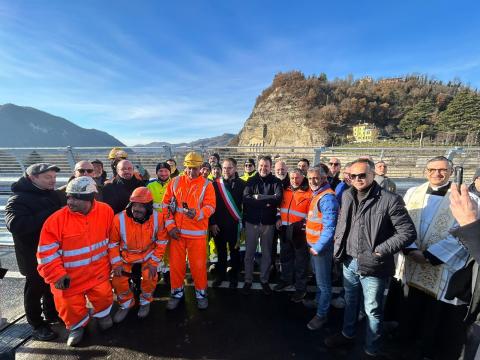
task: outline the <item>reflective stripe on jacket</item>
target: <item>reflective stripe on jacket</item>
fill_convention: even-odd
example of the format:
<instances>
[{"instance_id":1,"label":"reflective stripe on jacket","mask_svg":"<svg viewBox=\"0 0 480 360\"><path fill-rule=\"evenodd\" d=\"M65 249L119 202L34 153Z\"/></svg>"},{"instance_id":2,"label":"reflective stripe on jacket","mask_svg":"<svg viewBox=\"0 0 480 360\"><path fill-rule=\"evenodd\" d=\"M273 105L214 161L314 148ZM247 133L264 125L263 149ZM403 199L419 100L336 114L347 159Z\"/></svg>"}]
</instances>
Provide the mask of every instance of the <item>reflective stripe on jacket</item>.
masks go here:
<instances>
[{"instance_id":1,"label":"reflective stripe on jacket","mask_svg":"<svg viewBox=\"0 0 480 360\"><path fill-rule=\"evenodd\" d=\"M62 292L67 296L81 293L109 279L110 273L110 265L107 253L110 229L113 218L113 210L106 204L94 200L92 208L87 215L72 211L67 207L62 208L50 216L45 223L41 231L40 240L37 252L38 270L41 276L45 279L46 283L53 284L67 273L71 277L70 287Z\"/></svg>"},{"instance_id":2,"label":"reflective stripe on jacket","mask_svg":"<svg viewBox=\"0 0 480 360\"><path fill-rule=\"evenodd\" d=\"M280 213L282 224L286 226L293 224L293 223L301 221L307 218L310 203L312 198L312 194L311 190L305 190L299 189L293 190L291 187L284 189L282 201L280 207Z\"/></svg>"},{"instance_id":3,"label":"reflective stripe on jacket","mask_svg":"<svg viewBox=\"0 0 480 360\"><path fill-rule=\"evenodd\" d=\"M162 183L156 180L154 180L147 184L147 188L151 191L153 198L153 206L157 211L161 213L163 208L165 207L163 203L163 199L170 180L169 180L162 184Z\"/></svg>"},{"instance_id":4,"label":"reflective stripe on jacket","mask_svg":"<svg viewBox=\"0 0 480 360\"><path fill-rule=\"evenodd\" d=\"M165 195L163 203L168 207L165 214L165 225L168 231L172 230L173 228L177 227L182 237L189 239L205 239L207 234L208 224L208 218L215 212L216 202L214 189L212 183L200 176L192 180L185 175L182 175L175 178L170 182ZM192 220L185 215L183 207L184 203L191 209L195 209L196 214Z\"/></svg>"},{"instance_id":5,"label":"reflective stripe on jacket","mask_svg":"<svg viewBox=\"0 0 480 360\"><path fill-rule=\"evenodd\" d=\"M108 248L109 255L112 266L120 265L122 263L147 263L157 266L163 256L168 240L163 218L156 210L145 223L141 224L135 221L127 215L125 210L115 216L111 230Z\"/></svg>"},{"instance_id":6,"label":"reflective stripe on jacket","mask_svg":"<svg viewBox=\"0 0 480 360\"><path fill-rule=\"evenodd\" d=\"M317 252L322 251L325 246L332 241L335 229L338 212L338 202L335 197L335 193L328 184L318 194L314 196L310 203L306 225L306 235L308 244ZM324 210L321 209L323 204Z\"/></svg>"}]
</instances>

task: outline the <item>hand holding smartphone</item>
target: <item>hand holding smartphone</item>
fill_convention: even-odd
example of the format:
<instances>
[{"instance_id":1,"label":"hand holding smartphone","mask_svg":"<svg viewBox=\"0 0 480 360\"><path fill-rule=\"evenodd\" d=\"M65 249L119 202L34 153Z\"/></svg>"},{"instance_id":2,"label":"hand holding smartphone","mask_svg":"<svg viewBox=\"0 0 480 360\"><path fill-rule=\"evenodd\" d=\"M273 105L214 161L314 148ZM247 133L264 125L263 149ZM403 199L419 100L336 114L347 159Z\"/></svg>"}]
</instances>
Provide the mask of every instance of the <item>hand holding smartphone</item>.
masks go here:
<instances>
[{"instance_id":1,"label":"hand holding smartphone","mask_svg":"<svg viewBox=\"0 0 480 360\"><path fill-rule=\"evenodd\" d=\"M463 167L461 166L456 166L454 169L454 182L457 184L459 191L461 187L461 185L463 182Z\"/></svg>"}]
</instances>

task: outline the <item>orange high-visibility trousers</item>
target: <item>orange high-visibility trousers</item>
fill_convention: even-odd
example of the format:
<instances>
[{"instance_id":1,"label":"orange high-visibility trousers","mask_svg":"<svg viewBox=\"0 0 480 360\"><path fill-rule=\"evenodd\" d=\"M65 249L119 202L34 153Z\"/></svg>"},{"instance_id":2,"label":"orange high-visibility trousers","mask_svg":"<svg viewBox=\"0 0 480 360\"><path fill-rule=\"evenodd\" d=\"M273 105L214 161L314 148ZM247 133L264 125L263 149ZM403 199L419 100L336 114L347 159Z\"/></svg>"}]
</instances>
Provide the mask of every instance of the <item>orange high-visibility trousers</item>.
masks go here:
<instances>
[{"instance_id":1,"label":"orange high-visibility trousers","mask_svg":"<svg viewBox=\"0 0 480 360\"><path fill-rule=\"evenodd\" d=\"M125 309L135 306L134 296L129 285L129 276L113 276L112 281L112 285L117 296L117 300L121 307ZM145 264L141 264L142 268L142 276L141 285L140 304L143 305L150 303L153 299L153 293L157 284L157 272L153 278L149 277L149 272L147 268L144 268ZM133 264L123 264L122 267L125 272L131 273Z\"/></svg>"},{"instance_id":2,"label":"orange high-visibility trousers","mask_svg":"<svg viewBox=\"0 0 480 360\"><path fill-rule=\"evenodd\" d=\"M51 287L54 298L55 305L60 317L64 322L67 329L72 330L81 327L86 326L90 318L89 310L86 305L86 297L93 306L93 317L101 318L109 315L113 302L113 297L112 288L109 280L107 280L82 293L68 296L63 296L63 291L57 289L52 285Z\"/></svg>"},{"instance_id":3,"label":"orange high-visibility trousers","mask_svg":"<svg viewBox=\"0 0 480 360\"><path fill-rule=\"evenodd\" d=\"M186 269L186 256L188 252L188 259L196 291L205 291L207 287L207 246L206 239L186 239L181 236L178 240L172 239L170 241L170 267L171 287L172 291L183 288Z\"/></svg>"}]
</instances>

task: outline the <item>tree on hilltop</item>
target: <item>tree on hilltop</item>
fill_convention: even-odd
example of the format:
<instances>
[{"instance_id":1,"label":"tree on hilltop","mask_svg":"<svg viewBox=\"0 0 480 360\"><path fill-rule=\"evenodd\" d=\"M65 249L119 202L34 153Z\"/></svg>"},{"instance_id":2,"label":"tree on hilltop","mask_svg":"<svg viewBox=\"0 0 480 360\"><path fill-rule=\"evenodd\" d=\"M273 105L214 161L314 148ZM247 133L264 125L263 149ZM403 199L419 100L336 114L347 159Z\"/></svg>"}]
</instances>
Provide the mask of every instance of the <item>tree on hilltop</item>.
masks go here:
<instances>
[{"instance_id":1,"label":"tree on hilltop","mask_svg":"<svg viewBox=\"0 0 480 360\"><path fill-rule=\"evenodd\" d=\"M412 109L407 112L401 120L399 124L399 128L406 134L410 135L411 139L415 135L426 131L432 123L433 116L434 116L437 110L434 101L428 98L427 99L419 101Z\"/></svg>"},{"instance_id":2,"label":"tree on hilltop","mask_svg":"<svg viewBox=\"0 0 480 360\"><path fill-rule=\"evenodd\" d=\"M439 129L448 132L455 131L461 134L466 134L473 131L480 131L480 96L476 93L468 90L464 90L457 93L453 99L448 105L446 110L440 113L439 120L437 125Z\"/></svg>"}]
</instances>

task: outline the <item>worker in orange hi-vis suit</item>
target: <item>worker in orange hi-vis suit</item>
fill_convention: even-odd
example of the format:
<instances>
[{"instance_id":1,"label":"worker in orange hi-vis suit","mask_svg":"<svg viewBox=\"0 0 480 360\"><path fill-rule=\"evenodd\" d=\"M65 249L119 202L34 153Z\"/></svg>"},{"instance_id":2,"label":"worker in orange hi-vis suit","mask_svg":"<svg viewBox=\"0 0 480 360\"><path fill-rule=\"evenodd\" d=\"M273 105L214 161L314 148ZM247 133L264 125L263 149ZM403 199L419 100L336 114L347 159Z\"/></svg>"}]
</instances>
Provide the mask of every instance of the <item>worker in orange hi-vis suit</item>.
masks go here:
<instances>
[{"instance_id":1,"label":"worker in orange hi-vis suit","mask_svg":"<svg viewBox=\"0 0 480 360\"><path fill-rule=\"evenodd\" d=\"M207 240L208 218L214 213L216 204L214 189L210 181L200 176L200 167L203 162L201 155L191 152L186 155L184 162L185 169L184 174L171 180L165 194L163 203L169 207L164 209L165 223L170 239L171 296L167 304L167 309L171 310L175 309L184 297L184 280L186 269L186 258L187 252L191 272L193 277L198 309L204 309L208 308L207 290Z\"/></svg>"},{"instance_id":2,"label":"worker in orange hi-vis suit","mask_svg":"<svg viewBox=\"0 0 480 360\"><path fill-rule=\"evenodd\" d=\"M37 253L38 269L39 273L51 287L56 308L61 318L70 332L67 341L68 346L74 346L83 339L84 329L92 314L98 320L98 324L102 330L108 329L113 323L110 313L113 301L113 297L110 276L111 269L108 254L108 247L109 235L113 219L113 210L107 205L94 199L97 189L95 181L89 177L82 176L74 179L66 187L67 201L67 206L53 213L45 222L41 232ZM87 298L93 307L93 311L87 308Z\"/></svg>"},{"instance_id":3,"label":"worker in orange hi-vis suit","mask_svg":"<svg viewBox=\"0 0 480 360\"><path fill-rule=\"evenodd\" d=\"M118 300L120 307L113 317L115 324L123 321L131 308L135 305L134 296L129 285L129 278L134 264L140 264L142 271L140 306L138 313L138 318L144 318L148 316L150 309L150 303L153 299L152 295L157 283L157 267L164 254L168 239L163 217L159 212L153 210L153 197L149 189L145 187L140 187L135 189L130 197L130 201L125 210L115 216L110 234L109 249L109 255L113 272L112 284Z\"/></svg>"}]
</instances>

